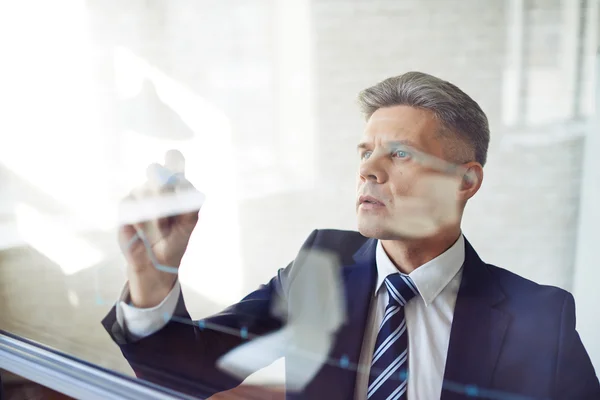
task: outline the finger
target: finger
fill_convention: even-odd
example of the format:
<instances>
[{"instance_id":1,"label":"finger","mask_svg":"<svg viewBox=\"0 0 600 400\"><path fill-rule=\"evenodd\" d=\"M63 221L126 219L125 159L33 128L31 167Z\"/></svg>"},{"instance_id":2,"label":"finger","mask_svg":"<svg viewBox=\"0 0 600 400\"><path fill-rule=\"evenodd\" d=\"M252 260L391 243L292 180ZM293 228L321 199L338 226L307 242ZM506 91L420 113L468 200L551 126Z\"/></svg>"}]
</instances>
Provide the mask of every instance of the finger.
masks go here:
<instances>
[{"instance_id":1,"label":"finger","mask_svg":"<svg viewBox=\"0 0 600 400\"><path fill-rule=\"evenodd\" d=\"M149 182L146 183L133 189L131 193L121 204L120 211L123 213L122 218L127 218L127 220L139 235L143 235L149 243L154 243L169 225L168 217L161 217L157 212L154 200L158 196L156 188Z\"/></svg>"},{"instance_id":2,"label":"finger","mask_svg":"<svg viewBox=\"0 0 600 400\"><path fill-rule=\"evenodd\" d=\"M171 228L175 224L179 225L186 231L192 232L195 227L199 218L199 212L205 199L205 195L197 190L186 178L180 177L172 188L170 192L164 192L159 195L164 201L160 207L161 211L161 215L167 216L167 218L161 218L158 222L158 226L161 231L165 232Z\"/></svg>"},{"instance_id":3,"label":"finger","mask_svg":"<svg viewBox=\"0 0 600 400\"><path fill-rule=\"evenodd\" d=\"M153 200L157 196L156 189L150 182L146 182L146 183L136 188L132 192L131 197L133 201L129 204L130 208L137 212L138 216L133 222L136 229L142 229L146 231L148 227L156 222Z\"/></svg>"},{"instance_id":4,"label":"finger","mask_svg":"<svg viewBox=\"0 0 600 400\"><path fill-rule=\"evenodd\" d=\"M165 233L176 223L181 223L192 229L198 221L198 213L206 197L201 193L186 179L182 176L177 176L174 180L172 172L160 164L155 163L148 166L146 172L148 179L146 183L134 189L120 206L120 224L137 224L136 228L144 231L153 239L157 233Z\"/></svg>"},{"instance_id":5,"label":"finger","mask_svg":"<svg viewBox=\"0 0 600 400\"><path fill-rule=\"evenodd\" d=\"M173 223L180 222L194 226L198 219L198 213L206 197L196 189L185 179L177 185L168 189L163 188L161 193L156 193L156 189L151 187L149 183L134 189L129 197L130 200L122 202L120 206L121 218L121 222L131 224L138 223L140 228L146 228L146 223L150 223L155 228L162 232L166 229L169 229Z\"/></svg>"},{"instance_id":6,"label":"finger","mask_svg":"<svg viewBox=\"0 0 600 400\"><path fill-rule=\"evenodd\" d=\"M175 186L175 191L179 193L196 192L198 191L191 182L183 177L177 178L177 182Z\"/></svg>"},{"instance_id":7,"label":"finger","mask_svg":"<svg viewBox=\"0 0 600 400\"><path fill-rule=\"evenodd\" d=\"M178 174L185 177L185 159L182 153L179 150L173 149L165 152L165 161L164 165L167 169L173 173Z\"/></svg>"},{"instance_id":8,"label":"finger","mask_svg":"<svg viewBox=\"0 0 600 400\"><path fill-rule=\"evenodd\" d=\"M205 195L196 189L191 182L184 178L179 181L179 182L175 188L175 194L178 198L179 211L176 216L172 221L175 224L179 225L185 232L192 232L199 220L199 216L200 210L205 200Z\"/></svg>"},{"instance_id":9,"label":"finger","mask_svg":"<svg viewBox=\"0 0 600 400\"><path fill-rule=\"evenodd\" d=\"M190 212L179 215L172 219L172 224L181 228L183 232L189 233L193 232L193 231L199 220L199 214L200 216L199 210Z\"/></svg>"},{"instance_id":10,"label":"finger","mask_svg":"<svg viewBox=\"0 0 600 400\"><path fill-rule=\"evenodd\" d=\"M124 225L119 227L118 232L118 239L119 245L121 249L128 252L139 240L136 229L133 225Z\"/></svg>"},{"instance_id":11,"label":"finger","mask_svg":"<svg viewBox=\"0 0 600 400\"><path fill-rule=\"evenodd\" d=\"M139 208L138 204L140 199L144 198L146 191L145 187L143 185L135 188L130 191L128 195L121 199L118 205L117 214L118 212L118 225L125 227L133 227L137 223L142 222L140 219L136 217L136 212Z\"/></svg>"},{"instance_id":12,"label":"finger","mask_svg":"<svg viewBox=\"0 0 600 400\"><path fill-rule=\"evenodd\" d=\"M157 163L153 163L148 166L146 170L146 174L148 181L148 185L155 193L159 193L170 190L175 186L176 182L174 178L174 173L165 167Z\"/></svg>"},{"instance_id":13,"label":"finger","mask_svg":"<svg viewBox=\"0 0 600 400\"><path fill-rule=\"evenodd\" d=\"M195 226L199 219L199 213L205 200L205 195L194 188L191 185L187 188L176 191L177 199L177 207L178 211L175 217L174 222L190 226L191 230Z\"/></svg>"}]
</instances>

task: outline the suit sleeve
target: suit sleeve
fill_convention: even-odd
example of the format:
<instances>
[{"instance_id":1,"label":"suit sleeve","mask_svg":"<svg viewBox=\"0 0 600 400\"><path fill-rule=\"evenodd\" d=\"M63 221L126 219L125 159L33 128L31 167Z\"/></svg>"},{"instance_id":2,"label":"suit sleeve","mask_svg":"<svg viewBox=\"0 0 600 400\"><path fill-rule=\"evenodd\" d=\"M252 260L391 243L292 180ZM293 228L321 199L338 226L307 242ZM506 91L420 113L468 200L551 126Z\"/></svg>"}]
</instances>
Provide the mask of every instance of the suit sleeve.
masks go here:
<instances>
[{"instance_id":1,"label":"suit sleeve","mask_svg":"<svg viewBox=\"0 0 600 400\"><path fill-rule=\"evenodd\" d=\"M562 308L560 333L559 337L558 358L555 379L556 386L555 399L600 399L600 385L593 366L576 329L575 306L574 298L570 293L566 293Z\"/></svg>"},{"instance_id":2,"label":"suit sleeve","mask_svg":"<svg viewBox=\"0 0 600 400\"><path fill-rule=\"evenodd\" d=\"M199 321L193 321L187 311L182 294L180 294L173 318L161 329L151 335L136 341L130 340L117 321L115 306L101 322L111 337L119 346L121 351L138 377L195 396L207 397L217 392L230 389L240 384L240 380L222 372L215 366L216 361L223 355L254 337L264 335L281 328L285 322L285 317L281 310L285 308L288 287L293 276L293 262L285 268L279 270L276 276L240 301L220 313ZM306 249L311 247L318 232L314 230L301 249Z\"/></svg>"}]
</instances>

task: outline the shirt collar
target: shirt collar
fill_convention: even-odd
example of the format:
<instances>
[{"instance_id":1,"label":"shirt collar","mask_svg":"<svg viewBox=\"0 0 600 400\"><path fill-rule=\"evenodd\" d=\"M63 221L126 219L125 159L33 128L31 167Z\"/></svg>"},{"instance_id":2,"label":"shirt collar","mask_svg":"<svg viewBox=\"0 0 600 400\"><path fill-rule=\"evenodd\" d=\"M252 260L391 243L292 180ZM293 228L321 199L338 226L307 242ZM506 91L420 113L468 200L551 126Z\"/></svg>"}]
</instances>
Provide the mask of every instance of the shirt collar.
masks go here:
<instances>
[{"instance_id":1,"label":"shirt collar","mask_svg":"<svg viewBox=\"0 0 600 400\"><path fill-rule=\"evenodd\" d=\"M461 234L457 241L446 251L428 262L417 268L408 275L416 285L420 294L424 301L428 307L461 269L465 259L465 244L463 235ZM378 294L387 276L394 273L398 273L398 271L384 250L381 241L378 241L376 251L377 281L375 295Z\"/></svg>"}]
</instances>

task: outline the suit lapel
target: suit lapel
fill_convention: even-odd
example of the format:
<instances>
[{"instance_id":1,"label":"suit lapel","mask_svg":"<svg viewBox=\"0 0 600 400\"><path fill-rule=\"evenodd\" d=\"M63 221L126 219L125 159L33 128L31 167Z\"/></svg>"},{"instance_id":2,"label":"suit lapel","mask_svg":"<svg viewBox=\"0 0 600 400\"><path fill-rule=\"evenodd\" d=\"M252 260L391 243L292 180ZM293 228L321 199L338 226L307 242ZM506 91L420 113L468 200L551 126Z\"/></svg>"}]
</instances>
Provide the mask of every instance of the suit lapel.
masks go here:
<instances>
[{"instance_id":1,"label":"suit lapel","mask_svg":"<svg viewBox=\"0 0 600 400\"><path fill-rule=\"evenodd\" d=\"M464 398L465 393L477 396L477 388L491 388L494 370L500 353L504 336L510 320L509 315L494 307L504 299L504 295L500 288L494 280L487 266L483 263L466 239L465 260L461 284L458 294L452 324L441 399L448 400Z\"/></svg>"},{"instance_id":2,"label":"suit lapel","mask_svg":"<svg viewBox=\"0 0 600 400\"><path fill-rule=\"evenodd\" d=\"M375 252L377 240L369 238L349 260L343 260L342 276L346 306L346 322L341 326L336 335L336 340L329 355L330 363L324 365L318 375L305 390L303 398L320 399L352 399L357 375L356 368L359 362L364 332L368 319L371 298L376 280Z\"/></svg>"}]
</instances>

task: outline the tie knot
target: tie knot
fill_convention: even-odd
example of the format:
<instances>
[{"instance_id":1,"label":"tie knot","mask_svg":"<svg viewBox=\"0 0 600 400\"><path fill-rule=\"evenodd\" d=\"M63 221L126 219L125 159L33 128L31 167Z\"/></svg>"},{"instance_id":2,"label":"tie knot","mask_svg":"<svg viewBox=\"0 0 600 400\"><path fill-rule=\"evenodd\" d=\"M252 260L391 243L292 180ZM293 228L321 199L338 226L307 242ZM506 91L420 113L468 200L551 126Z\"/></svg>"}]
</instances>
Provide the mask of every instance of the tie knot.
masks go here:
<instances>
[{"instance_id":1,"label":"tie knot","mask_svg":"<svg viewBox=\"0 0 600 400\"><path fill-rule=\"evenodd\" d=\"M386 277L385 282L389 296L389 303L397 303L402 307L415 296L419 294L418 289L410 277L399 273L395 273Z\"/></svg>"}]
</instances>

